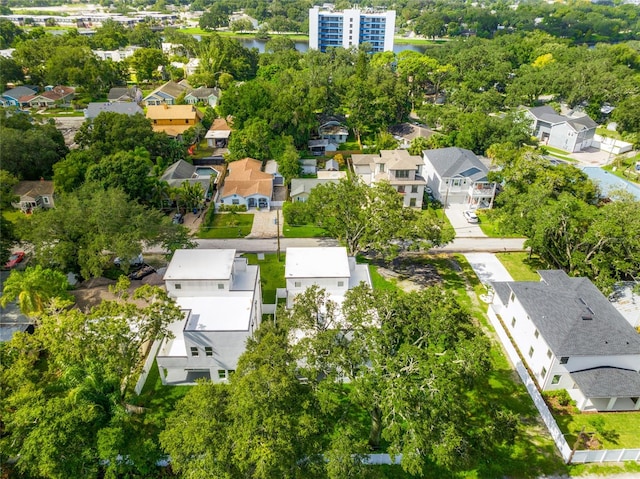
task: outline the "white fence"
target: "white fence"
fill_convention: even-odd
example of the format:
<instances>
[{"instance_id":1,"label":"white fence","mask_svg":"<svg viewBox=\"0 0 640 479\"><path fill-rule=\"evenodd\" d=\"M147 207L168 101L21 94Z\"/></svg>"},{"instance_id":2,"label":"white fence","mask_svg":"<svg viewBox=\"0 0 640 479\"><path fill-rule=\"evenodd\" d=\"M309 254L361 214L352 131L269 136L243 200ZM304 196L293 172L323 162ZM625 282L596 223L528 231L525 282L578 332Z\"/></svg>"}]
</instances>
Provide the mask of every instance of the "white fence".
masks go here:
<instances>
[{"instance_id":1,"label":"white fence","mask_svg":"<svg viewBox=\"0 0 640 479\"><path fill-rule=\"evenodd\" d=\"M575 452L573 457L570 463L582 463L607 462L640 461L640 449L616 449L614 450L580 450Z\"/></svg>"},{"instance_id":2,"label":"white fence","mask_svg":"<svg viewBox=\"0 0 640 479\"><path fill-rule=\"evenodd\" d=\"M488 316L510 360L514 364L519 375L526 387L533 401L558 448L565 462L569 461L571 457L571 449L538 390L534 382L520 358L516 350L492 308L490 307L488 312Z\"/></svg>"},{"instance_id":3,"label":"white fence","mask_svg":"<svg viewBox=\"0 0 640 479\"><path fill-rule=\"evenodd\" d=\"M605 137L595 134L592 143L592 147L598 148L602 151L609 152L616 155L627 152L632 150L634 144L611 138Z\"/></svg>"},{"instance_id":4,"label":"white fence","mask_svg":"<svg viewBox=\"0 0 640 479\"><path fill-rule=\"evenodd\" d=\"M153 363L158 350L163 340L155 340L149 351L144 364L143 369L139 377L134 390L137 395L139 395L143 388L150 371L153 366Z\"/></svg>"}]
</instances>

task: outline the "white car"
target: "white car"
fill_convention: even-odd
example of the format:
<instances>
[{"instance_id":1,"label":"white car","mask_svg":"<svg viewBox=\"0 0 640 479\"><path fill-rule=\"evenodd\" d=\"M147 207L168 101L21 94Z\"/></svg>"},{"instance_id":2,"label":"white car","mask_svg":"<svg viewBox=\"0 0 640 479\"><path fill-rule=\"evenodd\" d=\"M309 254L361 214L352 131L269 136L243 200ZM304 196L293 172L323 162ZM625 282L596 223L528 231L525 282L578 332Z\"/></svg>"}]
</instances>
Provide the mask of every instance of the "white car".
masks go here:
<instances>
[{"instance_id":1,"label":"white car","mask_svg":"<svg viewBox=\"0 0 640 479\"><path fill-rule=\"evenodd\" d=\"M478 223L479 221L478 217L477 216L473 211L468 210L463 212L463 215L468 223Z\"/></svg>"}]
</instances>

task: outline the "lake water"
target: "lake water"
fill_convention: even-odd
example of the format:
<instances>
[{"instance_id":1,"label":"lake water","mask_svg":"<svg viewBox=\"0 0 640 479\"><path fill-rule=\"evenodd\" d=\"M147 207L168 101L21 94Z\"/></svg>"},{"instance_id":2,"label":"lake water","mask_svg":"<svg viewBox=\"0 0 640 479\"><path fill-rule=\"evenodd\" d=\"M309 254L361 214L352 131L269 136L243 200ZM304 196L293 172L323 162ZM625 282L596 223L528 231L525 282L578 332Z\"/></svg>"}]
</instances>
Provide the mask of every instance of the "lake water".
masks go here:
<instances>
[{"instance_id":1,"label":"lake water","mask_svg":"<svg viewBox=\"0 0 640 479\"><path fill-rule=\"evenodd\" d=\"M238 40L245 48L257 48L261 54L265 51L265 45L266 41L253 38L238 38ZM423 54L427 48L423 45L401 44L394 44L394 53L399 53L406 50L415 51ZM307 41L295 41L295 49L304 53L309 49ZM196 34L192 36L198 40L201 40L201 36Z\"/></svg>"}]
</instances>

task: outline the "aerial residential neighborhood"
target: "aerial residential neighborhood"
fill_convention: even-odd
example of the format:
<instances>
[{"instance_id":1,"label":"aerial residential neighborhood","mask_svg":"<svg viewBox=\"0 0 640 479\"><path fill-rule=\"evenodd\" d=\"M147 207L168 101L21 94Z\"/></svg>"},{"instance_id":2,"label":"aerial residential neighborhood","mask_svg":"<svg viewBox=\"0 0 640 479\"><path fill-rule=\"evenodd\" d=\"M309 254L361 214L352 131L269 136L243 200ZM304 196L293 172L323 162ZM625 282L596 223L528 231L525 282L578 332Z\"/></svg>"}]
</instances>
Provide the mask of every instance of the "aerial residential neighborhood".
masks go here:
<instances>
[{"instance_id":1,"label":"aerial residential neighborhood","mask_svg":"<svg viewBox=\"0 0 640 479\"><path fill-rule=\"evenodd\" d=\"M636 477L640 466L640 7L637 2L433 2L373 4L233 1L74 3L6 1L0 13L0 476L22 478L445 478Z\"/></svg>"}]
</instances>

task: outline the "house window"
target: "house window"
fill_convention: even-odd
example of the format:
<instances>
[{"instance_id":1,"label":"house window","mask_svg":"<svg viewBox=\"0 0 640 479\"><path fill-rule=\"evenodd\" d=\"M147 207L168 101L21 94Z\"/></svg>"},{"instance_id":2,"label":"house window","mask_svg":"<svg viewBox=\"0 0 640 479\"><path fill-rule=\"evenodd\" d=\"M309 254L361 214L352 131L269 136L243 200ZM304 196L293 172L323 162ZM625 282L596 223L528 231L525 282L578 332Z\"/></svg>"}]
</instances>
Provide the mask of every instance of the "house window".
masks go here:
<instances>
[{"instance_id":1,"label":"house window","mask_svg":"<svg viewBox=\"0 0 640 479\"><path fill-rule=\"evenodd\" d=\"M548 349L547 352L547 356L550 360L552 356L552 353L550 349Z\"/></svg>"},{"instance_id":2,"label":"house window","mask_svg":"<svg viewBox=\"0 0 640 479\"><path fill-rule=\"evenodd\" d=\"M412 185L411 192L414 193L418 193L418 186L416 185Z\"/></svg>"},{"instance_id":3,"label":"house window","mask_svg":"<svg viewBox=\"0 0 640 479\"><path fill-rule=\"evenodd\" d=\"M189 124L189 119L187 119L185 120L186 124Z\"/></svg>"},{"instance_id":4,"label":"house window","mask_svg":"<svg viewBox=\"0 0 640 479\"><path fill-rule=\"evenodd\" d=\"M180 290L181 288L181 284L177 283L176 283L174 287L176 290Z\"/></svg>"},{"instance_id":5,"label":"house window","mask_svg":"<svg viewBox=\"0 0 640 479\"><path fill-rule=\"evenodd\" d=\"M294 287L299 288L301 287L301 282L296 281L295 283L294 281Z\"/></svg>"},{"instance_id":6,"label":"house window","mask_svg":"<svg viewBox=\"0 0 640 479\"><path fill-rule=\"evenodd\" d=\"M539 332L536 328L534 335L535 338L537 339L539 336Z\"/></svg>"},{"instance_id":7,"label":"house window","mask_svg":"<svg viewBox=\"0 0 640 479\"><path fill-rule=\"evenodd\" d=\"M385 170L385 166L382 162L382 164L380 164L379 169L380 167L380 172L384 172Z\"/></svg>"},{"instance_id":8,"label":"house window","mask_svg":"<svg viewBox=\"0 0 640 479\"><path fill-rule=\"evenodd\" d=\"M46 197L41 198L43 199L43 203L45 204L49 204L49 199L50 198Z\"/></svg>"},{"instance_id":9,"label":"house window","mask_svg":"<svg viewBox=\"0 0 640 479\"><path fill-rule=\"evenodd\" d=\"M414 198L410 198L410 201L409 206L411 207L415 207L416 205L416 199Z\"/></svg>"},{"instance_id":10,"label":"house window","mask_svg":"<svg viewBox=\"0 0 640 479\"><path fill-rule=\"evenodd\" d=\"M235 205L239 205L240 202L239 199L232 199L232 204Z\"/></svg>"},{"instance_id":11,"label":"house window","mask_svg":"<svg viewBox=\"0 0 640 479\"><path fill-rule=\"evenodd\" d=\"M395 175L396 178L409 178L409 170L396 170Z\"/></svg>"},{"instance_id":12,"label":"house window","mask_svg":"<svg viewBox=\"0 0 640 479\"><path fill-rule=\"evenodd\" d=\"M560 360L560 364L567 364L569 360L569 357L561 357Z\"/></svg>"},{"instance_id":13,"label":"house window","mask_svg":"<svg viewBox=\"0 0 640 479\"><path fill-rule=\"evenodd\" d=\"M540 374L541 378L543 378L544 379L547 373L547 371L546 367L543 367Z\"/></svg>"},{"instance_id":14,"label":"house window","mask_svg":"<svg viewBox=\"0 0 640 479\"><path fill-rule=\"evenodd\" d=\"M224 284L220 283L217 286L219 290L224 290Z\"/></svg>"},{"instance_id":15,"label":"house window","mask_svg":"<svg viewBox=\"0 0 640 479\"><path fill-rule=\"evenodd\" d=\"M205 352L205 356L210 357L214 356L213 355L213 351L212 347L208 346L207 346L204 348Z\"/></svg>"},{"instance_id":16,"label":"house window","mask_svg":"<svg viewBox=\"0 0 640 479\"><path fill-rule=\"evenodd\" d=\"M516 323L516 319L515 316L512 320L511 325L512 328L515 327Z\"/></svg>"},{"instance_id":17,"label":"house window","mask_svg":"<svg viewBox=\"0 0 640 479\"><path fill-rule=\"evenodd\" d=\"M199 352L197 347L190 347L191 356L197 357L198 355L199 357Z\"/></svg>"},{"instance_id":18,"label":"house window","mask_svg":"<svg viewBox=\"0 0 640 479\"><path fill-rule=\"evenodd\" d=\"M232 376L235 372L235 370L228 370L227 373L227 377L231 377L231 374Z\"/></svg>"},{"instance_id":19,"label":"house window","mask_svg":"<svg viewBox=\"0 0 640 479\"><path fill-rule=\"evenodd\" d=\"M561 376L562 375L554 375L552 379L551 385L552 384L558 384L560 382Z\"/></svg>"},{"instance_id":20,"label":"house window","mask_svg":"<svg viewBox=\"0 0 640 479\"><path fill-rule=\"evenodd\" d=\"M221 379L225 379L227 378L227 374L226 370L218 370L218 378Z\"/></svg>"},{"instance_id":21,"label":"house window","mask_svg":"<svg viewBox=\"0 0 640 479\"><path fill-rule=\"evenodd\" d=\"M528 352L529 357L532 357L534 352L534 348L532 347L531 346Z\"/></svg>"},{"instance_id":22,"label":"house window","mask_svg":"<svg viewBox=\"0 0 640 479\"><path fill-rule=\"evenodd\" d=\"M344 285L344 281L338 281L338 287L343 287Z\"/></svg>"},{"instance_id":23,"label":"house window","mask_svg":"<svg viewBox=\"0 0 640 479\"><path fill-rule=\"evenodd\" d=\"M405 192L405 186L403 185L401 185L397 187L398 194L399 193L404 194Z\"/></svg>"}]
</instances>

